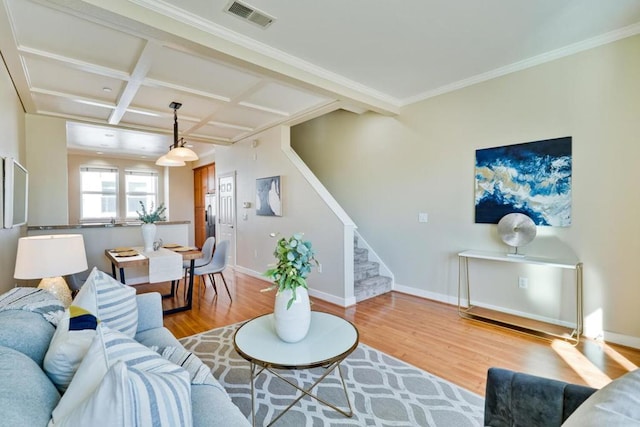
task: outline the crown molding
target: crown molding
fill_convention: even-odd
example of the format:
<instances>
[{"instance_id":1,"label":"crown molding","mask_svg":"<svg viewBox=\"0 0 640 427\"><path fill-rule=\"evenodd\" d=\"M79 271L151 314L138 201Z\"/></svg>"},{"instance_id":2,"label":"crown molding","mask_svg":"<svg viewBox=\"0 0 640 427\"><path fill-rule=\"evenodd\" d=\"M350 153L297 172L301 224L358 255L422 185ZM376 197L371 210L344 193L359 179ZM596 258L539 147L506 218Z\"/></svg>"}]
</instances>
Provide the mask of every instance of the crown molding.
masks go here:
<instances>
[{"instance_id":1,"label":"crown molding","mask_svg":"<svg viewBox=\"0 0 640 427\"><path fill-rule=\"evenodd\" d=\"M613 31L542 54L499 68L431 90L427 91L415 96L406 98L401 101L402 107L450 92L454 91L512 73L523 70L594 48L636 35L640 33L640 22L626 27Z\"/></svg>"},{"instance_id":2,"label":"crown molding","mask_svg":"<svg viewBox=\"0 0 640 427\"><path fill-rule=\"evenodd\" d=\"M401 100L354 81L294 56L236 32L196 15L178 8L161 0L127 0L131 3L207 33L233 44L264 56L268 58L325 80L342 87L388 104L396 108L401 106Z\"/></svg>"}]
</instances>

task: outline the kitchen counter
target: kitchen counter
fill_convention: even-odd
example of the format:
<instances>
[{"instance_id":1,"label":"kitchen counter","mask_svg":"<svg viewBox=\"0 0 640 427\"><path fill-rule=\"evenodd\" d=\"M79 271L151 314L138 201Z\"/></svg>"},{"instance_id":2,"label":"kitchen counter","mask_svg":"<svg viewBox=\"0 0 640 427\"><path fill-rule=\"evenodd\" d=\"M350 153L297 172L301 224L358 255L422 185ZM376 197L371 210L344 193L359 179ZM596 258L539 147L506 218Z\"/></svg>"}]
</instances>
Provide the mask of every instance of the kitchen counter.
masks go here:
<instances>
[{"instance_id":1,"label":"kitchen counter","mask_svg":"<svg viewBox=\"0 0 640 427\"><path fill-rule=\"evenodd\" d=\"M132 222L100 223L88 223L64 225L54 225L32 226L28 226L28 230L67 230L72 229L95 228L131 227L141 226L143 223L139 221L130 221ZM184 224L190 224L190 221L161 221L154 223L158 226Z\"/></svg>"}]
</instances>

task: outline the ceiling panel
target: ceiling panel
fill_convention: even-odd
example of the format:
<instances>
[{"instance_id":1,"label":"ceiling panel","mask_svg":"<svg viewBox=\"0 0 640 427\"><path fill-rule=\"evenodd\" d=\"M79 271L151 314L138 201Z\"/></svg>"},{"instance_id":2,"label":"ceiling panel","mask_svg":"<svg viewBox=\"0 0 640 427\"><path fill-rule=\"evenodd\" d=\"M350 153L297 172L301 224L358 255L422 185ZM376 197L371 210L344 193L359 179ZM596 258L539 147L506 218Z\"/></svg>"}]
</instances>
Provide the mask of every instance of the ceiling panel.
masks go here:
<instances>
[{"instance_id":1,"label":"ceiling panel","mask_svg":"<svg viewBox=\"0 0 640 427\"><path fill-rule=\"evenodd\" d=\"M255 129L280 120L283 118L282 116L269 112L252 109L240 106L228 107L218 112L212 120L242 126L250 127Z\"/></svg>"},{"instance_id":2,"label":"ceiling panel","mask_svg":"<svg viewBox=\"0 0 640 427\"><path fill-rule=\"evenodd\" d=\"M155 110L159 107L165 112L172 114L173 110L169 107L170 103L174 101L182 103L182 107L178 111L178 117L182 115L196 117L210 114L223 106L225 102L210 99L173 89L161 87L151 87L142 85L137 92L132 104L145 109Z\"/></svg>"},{"instance_id":3,"label":"ceiling panel","mask_svg":"<svg viewBox=\"0 0 640 427\"><path fill-rule=\"evenodd\" d=\"M259 77L219 63L165 47L154 60L154 66L147 77L165 81L184 86L198 89L207 93L233 99L261 81Z\"/></svg>"},{"instance_id":4,"label":"ceiling panel","mask_svg":"<svg viewBox=\"0 0 640 427\"><path fill-rule=\"evenodd\" d=\"M88 104L81 99L64 98L45 94L34 94L33 97L39 113L55 113L58 115L78 118L83 117L89 120L97 120L105 122L113 109Z\"/></svg>"},{"instance_id":5,"label":"ceiling panel","mask_svg":"<svg viewBox=\"0 0 640 427\"><path fill-rule=\"evenodd\" d=\"M196 130L194 133L195 136L199 135L206 136L214 136L217 138L224 139L232 141L240 137L249 131L235 128L219 126L211 125L205 125Z\"/></svg>"},{"instance_id":6,"label":"ceiling panel","mask_svg":"<svg viewBox=\"0 0 640 427\"><path fill-rule=\"evenodd\" d=\"M86 72L65 66L58 62L44 59L40 57L25 56L25 65L29 71L30 82L33 88L45 89L64 93L81 95L85 97L93 98L114 104L115 105L118 95L122 90L125 83L121 80ZM65 78L59 78L59 76L65 76ZM110 91L105 91L106 87Z\"/></svg>"},{"instance_id":7,"label":"ceiling panel","mask_svg":"<svg viewBox=\"0 0 640 427\"><path fill-rule=\"evenodd\" d=\"M144 41L137 37L99 25L87 20L24 0L9 0L11 13L15 23L15 35L19 45L29 47L123 71L131 71L131 67L144 47Z\"/></svg>"},{"instance_id":8,"label":"ceiling panel","mask_svg":"<svg viewBox=\"0 0 640 427\"><path fill-rule=\"evenodd\" d=\"M290 115L330 101L331 99L273 82L269 82L247 97L244 101L287 113Z\"/></svg>"}]
</instances>

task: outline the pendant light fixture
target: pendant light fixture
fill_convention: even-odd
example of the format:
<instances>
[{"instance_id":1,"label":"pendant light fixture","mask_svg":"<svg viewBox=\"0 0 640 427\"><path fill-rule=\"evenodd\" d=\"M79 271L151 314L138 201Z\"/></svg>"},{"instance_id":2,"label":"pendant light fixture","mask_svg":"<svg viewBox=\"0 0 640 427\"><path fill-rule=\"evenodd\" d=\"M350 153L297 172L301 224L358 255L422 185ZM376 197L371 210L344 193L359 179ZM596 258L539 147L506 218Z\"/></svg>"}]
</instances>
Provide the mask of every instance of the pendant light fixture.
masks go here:
<instances>
[{"instance_id":1,"label":"pendant light fixture","mask_svg":"<svg viewBox=\"0 0 640 427\"><path fill-rule=\"evenodd\" d=\"M177 111L183 104L176 102L172 102L170 106L174 111L174 143L170 148L168 153L162 156L156 161L156 165L173 167L176 166L184 166L186 161L194 161L199 159L196 153L190 149L184 146L187 142L182 138L178 138L178 130Z\"/></svg>"}]
</instances>

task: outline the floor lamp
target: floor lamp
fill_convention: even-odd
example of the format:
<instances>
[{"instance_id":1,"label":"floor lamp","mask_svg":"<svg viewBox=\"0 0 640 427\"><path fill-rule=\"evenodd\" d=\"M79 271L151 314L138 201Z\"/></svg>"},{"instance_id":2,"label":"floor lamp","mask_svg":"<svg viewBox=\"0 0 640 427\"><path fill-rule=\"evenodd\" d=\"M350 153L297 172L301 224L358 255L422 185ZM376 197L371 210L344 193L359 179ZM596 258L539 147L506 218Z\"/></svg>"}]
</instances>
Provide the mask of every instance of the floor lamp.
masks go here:
<instances>
[{"instance_id":1,"label":"floor lamp","mask_svg":"<svg viewBox=\"0 0 640 427\"><path fill-rule=\"evenodd\" d=\"M19 239L15 267L14 278L27 280L34 279L42 279L37 287L46 290L53 294L67 307L71 304L72 298L70 289L62 276L68 275L88 270L83 236L79 234L62 234L60 235L50 235L23 237Z\"/></svg>"}]
</instances>

